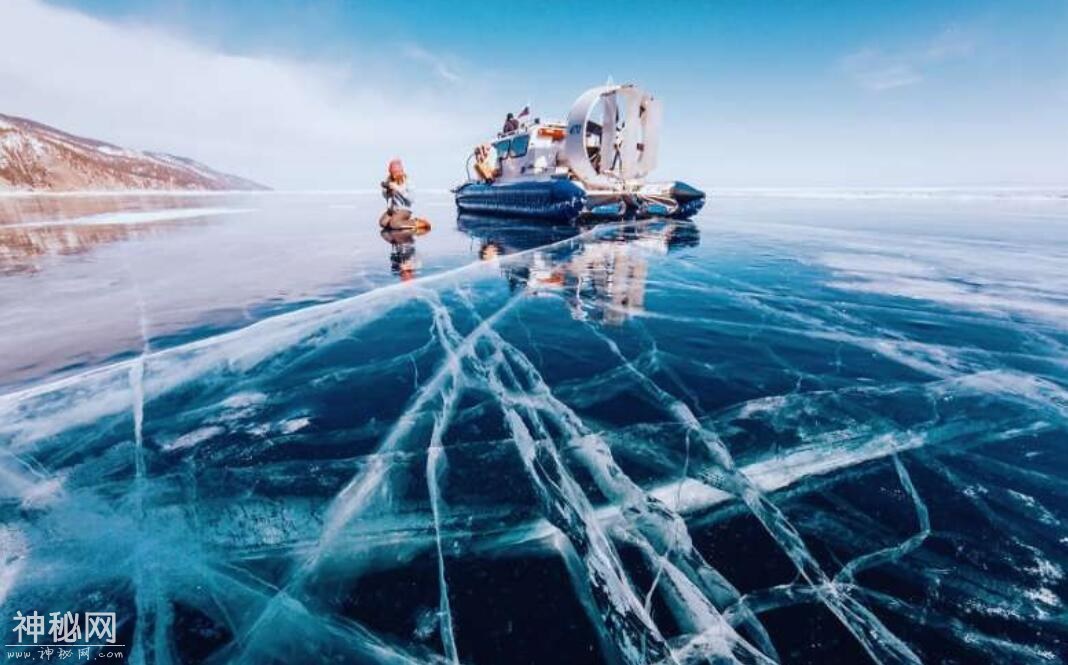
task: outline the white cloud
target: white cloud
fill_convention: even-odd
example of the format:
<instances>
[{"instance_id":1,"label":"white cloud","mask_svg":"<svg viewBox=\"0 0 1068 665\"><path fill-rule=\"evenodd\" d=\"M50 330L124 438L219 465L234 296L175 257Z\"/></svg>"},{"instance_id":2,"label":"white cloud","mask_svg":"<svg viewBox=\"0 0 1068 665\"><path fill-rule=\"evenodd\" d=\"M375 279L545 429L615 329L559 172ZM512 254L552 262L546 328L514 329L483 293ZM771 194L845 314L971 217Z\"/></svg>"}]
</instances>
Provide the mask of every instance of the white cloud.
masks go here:
<instances>
[{"instance_id":1,"label":"white cloud","mask_svg":"<svg viewBox=\"0 0 1068 665\"><path fill-rule=\"evenodd\" d=\"M875 91L881 91L914 84L922 80L922 76L912 63L894 58L874 49L864 49L844 57L841 62L842 67L864 88Z\"/></svg>"},{"instance_id":2,"label":"white cloud","mask_svg":"<svg viewBox=\"0 0 1068 665\"><path fill-rule=\"evenodd\" d=\"M366 72L379 66L373 63L362 69L350 65L224 54L178 38L148 26L109 23L34 0L5 0L0 32L0 112L26 116L72 132L136 148L172 152L282 188L374 187L389 156L404 155L418 182L420 172L428 174L423 184L446 184L459 179L466 150L492 122L471 110L478 107L469 96L452 94L446 103L445 93L409 80L405 92L372 82ZM454 70L430 53L413 47L408 55L432 65L435 75L454 84L461 80Z\"/></svg>"},{"instance_id":3,"label":"white cloud","mask_svg":"<svg viewBox=\"0 0 1068 665\"><path fill-rule=\"evenodd\" d=\"M924 59L928 62L936 62L947 59L967 56L973 54L975 47L975 38L954 25L944 30L927 45Z\"/></svg>"},{"instance_id":4,"label":"white cloud","mask_svg":"<svg viewBox=\"0 0 1068 665\"><path fill-rule=\"evenodd\" d=\"M970 55L974 49L974 40L958 28L951 26L929 41L911 48L890 51L869 47L844 56L839 62L839 66L862 87L878 92L911 85L921 82L929 68L941 62Z\"/></svg>"},{"instance_id":5,"label":"white cloud","mask_svg":"<svg viewBox=\"0 0 1068 665\"><path fill-rule=\"evenodd\" d=\"M411 60L428 65L437 76L450 83L457 83L461 81L461 77L452 66L446 63L444 59L414 44L409 44L404 47L404 54Z\"/></svg>"}]
</instances>

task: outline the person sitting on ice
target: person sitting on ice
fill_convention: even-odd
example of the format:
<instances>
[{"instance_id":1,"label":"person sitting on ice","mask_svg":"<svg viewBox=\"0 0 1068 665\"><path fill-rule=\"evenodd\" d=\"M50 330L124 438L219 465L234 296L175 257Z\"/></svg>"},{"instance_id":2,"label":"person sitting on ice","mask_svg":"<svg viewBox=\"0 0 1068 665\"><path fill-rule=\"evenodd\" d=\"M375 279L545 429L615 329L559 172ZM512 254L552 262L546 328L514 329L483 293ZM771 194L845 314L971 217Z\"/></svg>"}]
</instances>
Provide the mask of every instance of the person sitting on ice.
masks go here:
<instances>
[{"instance_id":1,"label":"person sitting on ice","mask_svg":"<svg viewBox=\"0 0 1068 665\"><path fill-rule=\"evenodd\" d=\"M383 196L387 203L387 210L380 216L379 225L385 229L400 229L423 228L429 229L429 221L412 216L412 202L407 175L402 162L399 158L395 158L389 162L387 178L381 184Z\"/></svg>"}]
</instances>

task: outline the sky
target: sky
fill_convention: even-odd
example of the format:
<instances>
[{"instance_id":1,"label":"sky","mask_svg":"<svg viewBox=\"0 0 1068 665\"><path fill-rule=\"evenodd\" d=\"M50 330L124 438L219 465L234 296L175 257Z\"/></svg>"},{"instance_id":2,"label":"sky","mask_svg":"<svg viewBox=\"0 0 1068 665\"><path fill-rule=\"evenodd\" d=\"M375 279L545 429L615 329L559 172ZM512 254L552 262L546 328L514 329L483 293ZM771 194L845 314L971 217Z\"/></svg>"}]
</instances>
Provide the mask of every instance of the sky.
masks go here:
<instances>
[{"instance_id":1,"label":"sky","mask_svg":"<svg viewBox=\"0 0 1068 665\"><path fill-rule=\"evenodd\" d=\"M562 118L582 90L608 81L636 83L661 99L666 107L657 177L715 187L869 187L1068 186L1068 0L969 1L619 2L406 2L118 0L3 0L0 24L0 113L28 117L75 133L135 148L173 152L281 189L356 189L376 186L390 157L402 156L417 187L450 187L460 182L472 146L493 136L506 113L530 103L536 116Z\"/></svg>"}]
</instances>

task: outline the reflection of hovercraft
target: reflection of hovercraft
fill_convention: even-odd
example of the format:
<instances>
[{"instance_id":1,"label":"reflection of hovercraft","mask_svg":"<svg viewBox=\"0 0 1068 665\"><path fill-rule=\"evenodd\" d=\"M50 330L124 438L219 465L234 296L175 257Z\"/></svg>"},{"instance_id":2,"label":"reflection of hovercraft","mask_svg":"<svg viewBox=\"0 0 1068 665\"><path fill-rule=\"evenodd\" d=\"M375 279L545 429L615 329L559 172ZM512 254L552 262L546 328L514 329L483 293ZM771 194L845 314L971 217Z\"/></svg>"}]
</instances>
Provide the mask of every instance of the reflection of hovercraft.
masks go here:
<instances>
[{"instance_id":1,"label":"reflection of hovercraft","mask_svg":"<svg viewBox=\"0 0 1068 665\"><path fill-rule=\"evenodd\" d=\"M484 247L491 245L497 247L499 254L511 254L517 252L546 246L573 237L585 229L570 223L556 224L541 222L533 222L528 219L500 218L469 214L459 214L457 221L458 229L481 242Z\"/></svg>"},{"instance_id":2,"label":"reflection of hovercraft","mask_svg":"<svg viewBox=\"0 0 1068 665\"><path fill-rule=\"evenodd\" d=\"M480 256L486 254L486 247L493 247L492 254L505 255L538 248L545 248L589 230L594 227L570 223L549 223L532 221L528 219L501 218L461 213L457 219L457 226L459 230L481 242ZM599 226L597 240L620 240L647 246L660 246L667 251L696 246L700 244L700 232L693 220L673 220L664 219L639 221L612 227Z\"/></svg>"},{"instance_id":3,"label":"reflection of hovercraft","mask_svg":"<svg viewBox=\"0 0 1068 665\"><path fill-rule=\"evenodd\" d=\"M486 260L502 257L501 270L512 290L522 289L533 295L550 294L562 296L574 318L616 325L643 308L649 253L662 254L699 245L700 237L697 227L692 221L662 219L595 227L580 238L575 236L584 230L571 225L549 225L510 220L489 219L462 215L458 221L458 228L481 242L479 256Z\"/></svg>"},{"instance_id":4,"label":"reflection of hovercraft","mask_svg":"<svg viewBox=\"0 0 1068 665\"><path fill-rule=\"evenodd\" d=\"M656 167L662 104L648 93L632 85L608 85L590 89L577 99L565 122L543 122L537 119L511 130L473 151L474 171L469 169L468 180L453 191L460 212L507 217L522 217L561 221L578 219L609 220L658 217L686 219L696 214L704 204L706 194L682 182L647 183L645 177Z\"/></svg>"},{"instance_id":5,"label":"reflection of hovercraft","mask_svg":"<svg viewBox=\"0 0 1068 665\"><path fill-rule=\"evenodd\" d=\"M652 220L630 224L625 224L611 230L603 236L606 240L610 238L624 241L642 247L664 253L700 245L700 232L696 224L691 220Z\"/></svg>"}]
</instances>

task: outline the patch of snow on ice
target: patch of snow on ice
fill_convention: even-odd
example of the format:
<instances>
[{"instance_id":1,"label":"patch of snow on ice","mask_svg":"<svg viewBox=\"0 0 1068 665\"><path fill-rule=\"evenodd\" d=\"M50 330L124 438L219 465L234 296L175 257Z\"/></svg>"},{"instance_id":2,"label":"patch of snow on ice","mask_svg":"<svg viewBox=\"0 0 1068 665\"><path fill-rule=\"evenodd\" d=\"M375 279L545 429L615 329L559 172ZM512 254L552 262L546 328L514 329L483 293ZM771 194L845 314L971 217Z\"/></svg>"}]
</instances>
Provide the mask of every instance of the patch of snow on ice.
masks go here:
<instances>
[{"instance_id":1,"label":"patch of snow on ice","mask_svg":"<svg viewBox=\"0 0 1068 665\"><path fill-rule=\"evenodd\" d=\"M163 450L168 452L193 447L205 441L226 432L223 428L218 426L209 426L197 429L187 433L162 446Z\"/></svg>"},{"instance_id":2,"label":"patch of snow on ice","mask_svg":"<svg viewBox=\"0 0 1068 665\"><path fill-rule=\"evenodd\" d=\"M260 404L266 400L266 395L258 392L241 392L233 395L221 402L224 407L231 408L243 408Z\"/></svg>"},{"instance_id":3,"label":"patch of snow on ice","mask_svg":"<svg viewBox=\"0 0 1068 665\"><path fill-rule=\"evenodd\" d=\"M1037 589L1025 591L1025 595L1032 600L1038 602L1045 604L1049 606L1056 607L1061 604L1058 596L1051 590L1045 587Z\"/></svg>"},{"instance_id":4,"label":"patch of snow on ice","mask_svg":"<svg viewBox=\"0 0 1068 665\"><path fill-rule=\"evenodd\" d=\"M777 411L782 408L786 403L787 397L783 395L778 395L747 401L738 412L738 419L744 419L749 418L760 413Z\"/></svg>"},{"instance_id":5,"label":"patch of snow on ice","mask_svg":"<svg viewBox=\"0 0 1068 665\"><path fill-rule=\"evenodd\" d=\"M29 546L26 538L22 531L6 525L0 525L0 604L4 603L19 577L22 568L29 551Z\"/></svg>"},{"instance_id":6,"label":"patch of snow on ice","mask_svg":"<svg viewBox=\"0 0 1068 665\"><path fill-rule=\"evenodd\" d=\"M278 425L281 433L286 434L291 434L307 427L310 423L310 418L306 417L301 417L284 421Z\"/></svg>"},{"instance_id":7,"label":"patch of snow on ice","mask_svg":"<svg viewBox=\"0 0 1068 665\"><path fill-rule=\"evenodd\" d=\"M900 254L881 253L863 243L856 253L821 253L816 260L831 270L835 276L827 285L838 290L930 301L965 310L1006 315L1019 315L1063 326L1068 319L1068 300L1062 296L1065 287L1064 274L1059 264L1028 258L1028 252L1020 249L954 248L926 242L902 247Z\"/></svg>"},{"instance_id":8,"label":"patch of snow on ice","mask_svg":"<svg viewBox=\"0 0 1068 665\"><path fill-rule=\"evenodd\" d=\"M1041 557L1036 557L1034 566L1026 567L1026 571L1044 580L1052 582L1056 582L1064 578L1064 574L1063 570L1058 564Z\"/></svg>"},{"instance_id":9,"label":"patch of snow on ice","mask_svg":"<svg viewBox=\"0 0 1068 665\"><path fill-rule=\"evenodd\" d=\"M57 477L42 480L32 485L25 492L21 504L22 509L30 509L47 507L55 502L59 497L62 492L63 486L62 480Z\"/></svg>"}]
</instances>

